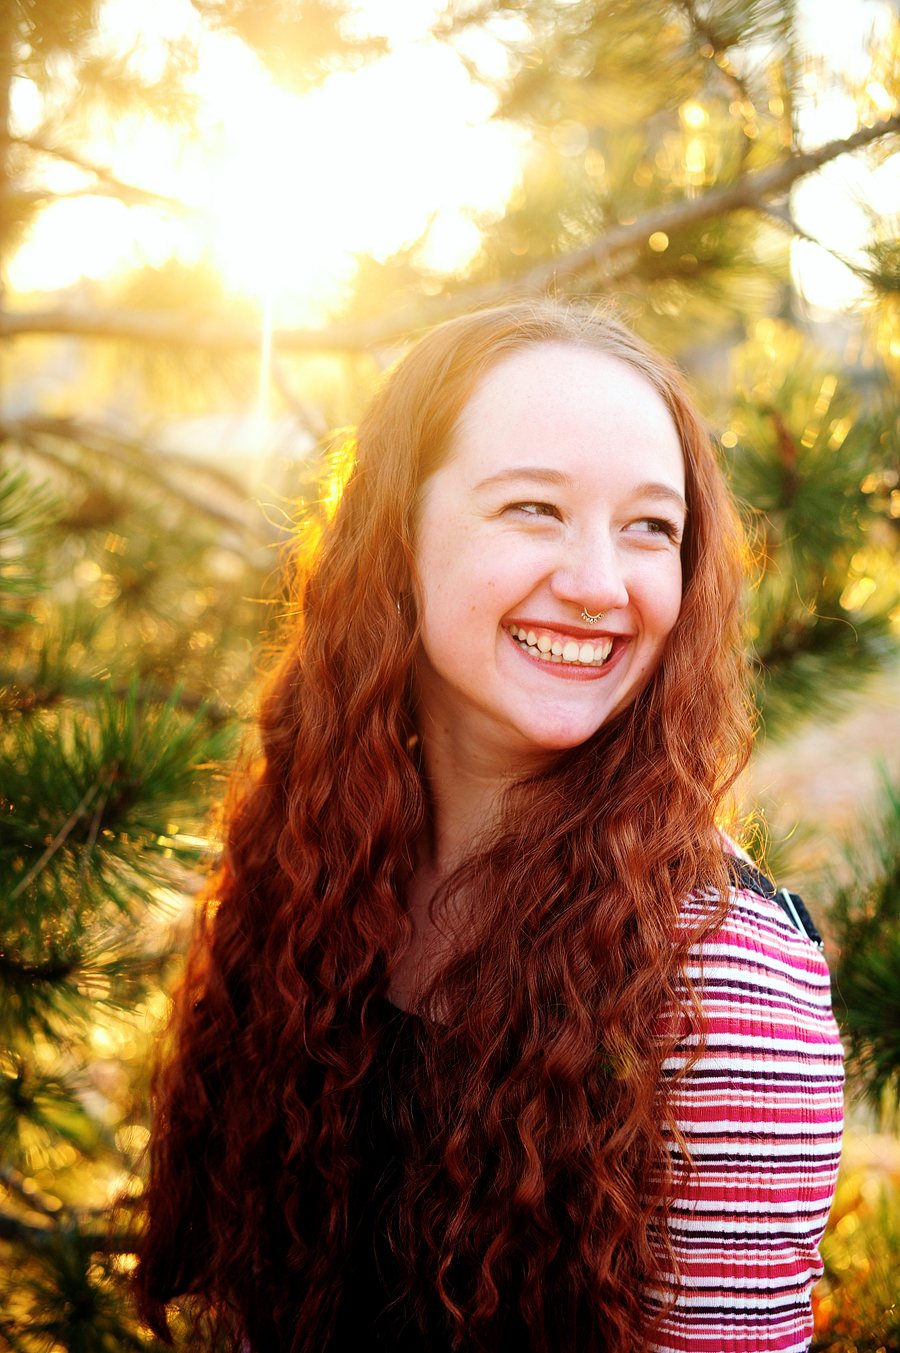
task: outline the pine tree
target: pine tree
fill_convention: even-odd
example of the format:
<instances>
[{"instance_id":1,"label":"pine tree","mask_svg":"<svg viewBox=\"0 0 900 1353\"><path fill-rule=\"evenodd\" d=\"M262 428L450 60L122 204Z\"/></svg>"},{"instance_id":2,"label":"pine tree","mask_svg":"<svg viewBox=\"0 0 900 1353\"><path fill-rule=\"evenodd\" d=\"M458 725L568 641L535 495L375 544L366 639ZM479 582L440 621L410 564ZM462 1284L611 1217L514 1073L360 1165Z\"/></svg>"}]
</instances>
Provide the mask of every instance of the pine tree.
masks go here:
<instances>
[{"instance_id":1,"label":"pine tree","mask_svg":"<svg viewBox=\"0 0 900 1353\"><path fill-rule=\"evenodd\" d=\"M182 941L184 900L195 886L198 859L208 852L206 814L211 778L233 742L233 720L203 700L202 668L191 685L159 680L164 648L142 643L143 669L129 650L130 635L169 625L171 647L188 652L193 627L145 596L136 614L134 596L119 590L114 564L106 573L96 561L112 551L121 576L139 562L125 538L90 524L73 527L59 499L35 490L33 476L6 463L0 474L0 999L0 1335L13 1349L145 1347L133 1328L116 1274L128 1227L109 1237L105 1209L117 1193L138 1187L135 1164L147 1136L145 1070L175 953ZM190 580L171 572L160 549L151 587L193 599ZM183 548L174 565L191 566L190 553L224 552L213 534L195 531L194 551ZM146 532L150 508L130 503ZM81 594L70 601L72 555ZM119 643L95 651L105 636Z\"/></svg>"},{"instance_id":2,"label":"pine tree","mask_svg":"<svg viewBox=\"0 0 900 1353\"><path fill-rule=\"evenodd\" d=\"M896 155L900 95L898 23L879 52L858 97L860 132L828 148L800 148L798 108L814 75L797 39L794 8L787 0L673 0L656 8L634 0L477 0L449 5L434 30L494 92L498 115L530 134L519 185L500 216L477 219L482 244L471 260L447 274L428 264L427 234L383 263L362 255L355 284L325 329L276 335L278 397L313 443L357 415L380 369L413 334L474 304L543 293L614 301L637 328L689 369L717 431L753 540L755 583L748 597L756 689L768 737L843 700L896 651L899 491L900 272L895 222L875 219L863 276L872 375L815 346L790 283L791 185L838 154ZM276 595L274 546L288 534L264 518L239 480L155 447L146 431L38 409L13 417L0 416L0 1339L16 1350L149 1348L130 1315L120 1279L130 1263L127 1205L108 1229L108 1199L140 1191L139 1154L147 1139L146 1066L184 941L189 903L213 839L207 811L238 722L252 710L252 650L268 612L251 598ZM51 197L40 183L40 166L59 159L80 172L85 190L176 212L183 206L119 179L79 149L91 126L151 115L188 131L194 114L191 43L171 46L151 79L133 55L104 50L96 0L39 6L15 0L0 18L0 263L8 259ZM14 336L66 334L114 345L88 361L95 387L126 378L160 414L242 405L254 387L260 333L252 302L228 292L213 265L168 260L65 308L0 311L6 392L18 371ZM897 1026L889 963L900 927L892 892L898 846L889 826L869 853L868 883L839 895L833 926L842 942L841 992L860 1071L877 1090L897 1075ZM335 69L352 69L386 50L339 0L194 0L202 20L247 42L283 86L302 93ZM46 122L28 138L16 135L9 116L9 83L26 73L45 97ZM302 498L314 537L321 467L312 459L284 470L285 515ZM477 53L486 33L506 51L506 74L484 76Z\"/></svg>"},{"instance_id":3,"label":"pine tree","mask_svg":"<svg viewBox=\"0 0 900 1353\"><path fill-rule=\"evenodd\" d=\"M893 1132L896 1141L900 1084L900 1002L896 977L900 960L900 779L883 766L881 792L871 811L864 808L830 869L829 932L833 942L832 965L834 1008L842 1029L852 1099L864 1094L872 1118L882 1133ZM900 1268L900 1182L887 1157L882 1170L863 1170L846 1161L822 1250L826 1273L818 1289L815 1353L873 1353L900 1345L900 1308L897 1297Z\"/></svg>"},{"instance_id":4,"label":"pine tree","mask_svg":"<svg viewBox=\"0 0 900 1353\"><path fill-rule=\"evenodd\" d=\"M120 1281L130 1242L127 1206L111 1234L108 1203L140 1188L136 1165L147 1136L147 1065L177 953L183 945L186 903L199 880L198 863L209 852L207 807L218 768L234 743L239 706L250 707L253 668L251 649L265 620L258 602L274 564L270 545L279 537L248 504L246 490L227 475L159 451L142 438L82 417L8 413L18 367L16 352L3 352L4 406L0 419L0 1346L30 1350L147 1348L148 1342L136 1327ZM191 62L177 50L153 80L99 43L99 4L5 5L0 20L0 130L9 130L9 88L14 77L27 75L46 97L46 125L30 138L0 137L0 265L6 262L49 198L28 186L30 174L49 156L77 166L94 190L132 201L157 200L90 164L77 148L91 117L138 118L149 112L186 125L194 105L182 82Z\"/></svg>"},{"instance_id":5,"label":"pine tree","mask_svg":"<svg viewBox=\"0 0 900 1353\"><path fill-rule=\"evenodd\" d=\"M884 771L880 801L868 821L858 829L838 860L829 919L839 954L834 972L835 1004L847 1044L849 1067L858 1088L863 1086L874 1108L895 1113L900 1097L900 992L897 981L900 961L900 779Z\"/></svg>"}]
</instances>

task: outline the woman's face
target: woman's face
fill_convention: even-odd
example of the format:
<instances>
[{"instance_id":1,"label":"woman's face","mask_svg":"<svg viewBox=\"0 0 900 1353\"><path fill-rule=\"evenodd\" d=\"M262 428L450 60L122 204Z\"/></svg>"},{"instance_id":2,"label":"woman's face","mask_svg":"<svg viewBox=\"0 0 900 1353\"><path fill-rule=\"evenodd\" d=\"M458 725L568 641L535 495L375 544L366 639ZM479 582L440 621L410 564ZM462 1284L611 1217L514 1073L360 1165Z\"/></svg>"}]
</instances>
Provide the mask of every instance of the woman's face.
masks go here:
<instances>
[{"instance_id":1,"label":"woman's face","mask_svg":"<svg viewBox=\"0 0 900 1353\"><path fill-rule=\"evenodd\" d=\"M606 353L548 342L509 356L488 373L464 410L447 460L422 488L417 544L422 629L417 674L419 720L424 734L441 737L460 761L508 772L553 752L581 744L640 691L656 668L680 610L682 589L680 546L685 524L685 471L679 436L666 404L648 381L631 367ZM582 610L604 617L591 625L582 618Z\"/></svg>"}]
</instances>

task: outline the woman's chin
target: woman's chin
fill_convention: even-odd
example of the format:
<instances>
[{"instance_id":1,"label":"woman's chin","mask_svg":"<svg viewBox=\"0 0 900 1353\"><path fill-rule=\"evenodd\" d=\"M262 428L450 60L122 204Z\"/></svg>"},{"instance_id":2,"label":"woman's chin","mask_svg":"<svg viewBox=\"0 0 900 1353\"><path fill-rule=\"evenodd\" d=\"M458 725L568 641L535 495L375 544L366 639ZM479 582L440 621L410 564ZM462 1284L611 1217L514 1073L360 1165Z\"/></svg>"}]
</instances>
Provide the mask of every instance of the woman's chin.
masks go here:
<instances>
[{"instance_id":1,"label":"woman's chin","mask_svg":"<svg viewBox=\"0 0 900 1353\"><path fill-rule=\"evenodd\" d=\"M522 726L521 737L524 751L529 744L535 757L546 757L573 749L587 742L601 727L605 719L598 719L593 721L557 722Z\"/></svg>"}]
</instances>

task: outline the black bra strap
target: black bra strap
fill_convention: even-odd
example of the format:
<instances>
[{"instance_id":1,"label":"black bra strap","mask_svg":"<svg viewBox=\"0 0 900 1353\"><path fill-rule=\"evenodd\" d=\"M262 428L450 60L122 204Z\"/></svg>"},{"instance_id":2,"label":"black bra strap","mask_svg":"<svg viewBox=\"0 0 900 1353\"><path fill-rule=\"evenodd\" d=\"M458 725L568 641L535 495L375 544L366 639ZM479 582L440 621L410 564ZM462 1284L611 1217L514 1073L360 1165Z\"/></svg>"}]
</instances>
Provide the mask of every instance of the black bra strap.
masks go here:
<instances>
[{"instance_id":1,"label":"black bra strap","mask_svg":"<svg viewBox=\"0 0 900 1353\"><path fill-rule=\"evenodd\" d=\"M779 890L770 879L750 863L729 855L726 858L732 878L736 885L777 903L795 928L822 951L824 943L801 897L783 888Z\"/></svg>"}]
</instances>

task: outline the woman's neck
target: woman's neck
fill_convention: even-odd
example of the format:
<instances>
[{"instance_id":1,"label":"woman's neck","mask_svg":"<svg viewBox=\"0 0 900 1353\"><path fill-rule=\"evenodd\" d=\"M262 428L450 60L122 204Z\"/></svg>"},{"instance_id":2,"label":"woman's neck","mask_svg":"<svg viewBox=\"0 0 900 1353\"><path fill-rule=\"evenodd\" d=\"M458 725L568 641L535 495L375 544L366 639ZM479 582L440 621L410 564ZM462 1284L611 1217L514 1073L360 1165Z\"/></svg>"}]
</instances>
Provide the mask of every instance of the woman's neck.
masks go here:
<instances>
[{"instance_id":1,"label":"woman's neck","mask_svg":"<svg viewBox=\"0 0 900 1353\"><path fill-rule=\"evenodd\" d=\"M466 775L451 767L449 774L443 774L444 767L428 768L428 778L432 810L430 828L420 847L420 862L438 883L455 871L491 832L499 820L502 797L508 785L501 780L474 772Z\"/></svg>"},{"instance_id":2,"label":"woman's neck","mask_svg":"<svg viewBox=\"0 0 900 1353\"><path fill-rule=\"evenodd\" d=\"M417 844L415 864L406 888L406 903L413 930L412 941L399 967L393 972L389 986L390 1000L405 1009L415 1002L415 995L427 984L447 954L461 919L459 908L464 905L464 899L452 896L436 908L431 905L445 882L487 838L499 820L503 796L510 782L488 765L459 756L450 739L423 737L422 762L432 808L429 826Z\"/></svg>"}]
</instances>

